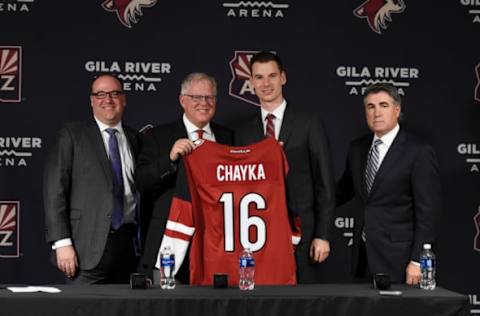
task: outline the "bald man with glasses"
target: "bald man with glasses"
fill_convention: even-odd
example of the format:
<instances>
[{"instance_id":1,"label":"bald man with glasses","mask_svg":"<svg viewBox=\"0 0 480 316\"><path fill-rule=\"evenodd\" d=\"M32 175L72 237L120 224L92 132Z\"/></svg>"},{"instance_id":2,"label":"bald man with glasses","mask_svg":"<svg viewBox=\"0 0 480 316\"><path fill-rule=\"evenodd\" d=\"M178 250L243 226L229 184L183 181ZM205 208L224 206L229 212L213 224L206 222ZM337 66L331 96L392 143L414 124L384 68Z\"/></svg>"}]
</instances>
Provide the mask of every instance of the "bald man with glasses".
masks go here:
<instances>
[{"instance_id":1,"label":"bald man with glasses","mask_svg":"<svg viewBox=\"0 0 480 316\"><path fill-rule=\"evenodd\" d=\"M146 198L151 197L153 207L140 269L147 274L157 280L158 270L154 269L158 256L159 249L170 207L176 181L177 167L180 157L189 154L194 148L194 140L203 139L229 145L233 144L233 133L228 129L212 122L216 109L217 84L214 78L204 73L191 73L182 81L179 101L184 113L179 120L153 128L147 133L137 167L136 180L137 187ZM182 265L183 269L178 272L176 278L182 283L186 284L189 280L188 263ZM148 217L149 213L143 215Z\"/></svg>"},{"instance_id":2,"label":"bald man with glasses","mask_svg":"<svg viewBox=\"0 0 480 316\"><path fill-rule=\"evenodd\" d=\"M112 74L102 74L93 81L91 90L90 101L94 118L83 122L68 123L61 129L46 161L43 191L47 242L51 245L54 261L59 270L67 277L67 283L80 284L113 283L128 283L130 274L135 271L138 260L136 251L138 214L137 210L138 200L134 180L135 164L141 143L140 134L122 123L126 99L121 81Z\"/></svg>"}]
</instances>

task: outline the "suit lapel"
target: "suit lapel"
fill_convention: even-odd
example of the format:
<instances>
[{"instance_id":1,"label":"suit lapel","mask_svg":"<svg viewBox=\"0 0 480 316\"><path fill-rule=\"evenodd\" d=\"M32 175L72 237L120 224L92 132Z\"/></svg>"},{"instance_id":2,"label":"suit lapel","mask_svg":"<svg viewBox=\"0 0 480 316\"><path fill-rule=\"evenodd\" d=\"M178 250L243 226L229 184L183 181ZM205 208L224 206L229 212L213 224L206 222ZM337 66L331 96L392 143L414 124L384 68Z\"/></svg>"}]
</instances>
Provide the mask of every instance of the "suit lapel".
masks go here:
<instances>
[{"instance_id":1,"label":"suit lapel","mask_svg":"<svg viewBox=\"0 0 480 316\"><path fill-rule=\"evenodd\" d=\"M258 114L257 114L252 122L251 129L251 136L253 141L249 143L255 143L260 141L264 139L265 137L264 133L264 129L261 115L261 111L258 111Z\"/></svg>"},{"instance_id":2,"label":"suit lapel","mask_svg":"<svg viewBox=\"0 0 480 316\"><path fill-rule=\"evenodd\" d=\"M288 105L287 106L285 110L284 115L282 122L282 125L280 131L279 137L279 141L283 141L286 144L293 128L294 123L295 119L295 111L293 107Z\"/></svg>"},{"instance_id":3,"label":"suit lapel","mask_svg":"<svg viewBox=\"0 0 480 316\"><path fill-rule=\"evenodd\" d=\"M403 150L406 137L405 133L400 130L397 136L396 136L378 170L371 190L372 195L376 189L381 183L389 173L389 172L395 165L397 161L402 155Z\"/></svg>"},{"instance_id":4,"label":"suit lapel","mask_svg":"<svg viewBox=\"0 0 480 316\"><path fill-rule=\"evenodd\" d=\"M175 141L180 138L188 138L188 136L187 131L182 119L181 119L179 120L178 120L174 131L173 134L173 138Z\"/></svg>"},{"instance_id":5,"label":"suit lapel","mask_svg":"<svg viewBox=\"0 0 480 316\"><path fill-rule=\"evenodd\" d=\"M210 123L211 128L215 137L216 142L223 144L230 145L231 141L226 134L221 132L218 125L213 122Z\"/></svg>"},{"instance_id":6,"label":"suit lapel","mask_svg":"<svg viewBox=\"0 0 480 316\"><path fill-rule=\"evenodd\" d=\"M100 131L96 122L92 122L87 128L87 134L97 158L108 181L108 183L112 183L112 173L110 164L102 136Z\"/></svg>"}]
</instances>

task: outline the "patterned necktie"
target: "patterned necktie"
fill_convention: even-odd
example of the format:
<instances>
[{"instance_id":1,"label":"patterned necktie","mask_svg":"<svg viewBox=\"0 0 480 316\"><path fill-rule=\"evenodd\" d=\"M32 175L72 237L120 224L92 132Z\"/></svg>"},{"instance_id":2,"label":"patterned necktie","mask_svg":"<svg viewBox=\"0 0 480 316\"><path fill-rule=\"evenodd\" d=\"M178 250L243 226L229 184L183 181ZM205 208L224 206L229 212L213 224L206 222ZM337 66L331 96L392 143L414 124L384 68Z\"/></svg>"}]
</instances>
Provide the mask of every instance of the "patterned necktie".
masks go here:
<instances>
[{"instance_id":1,"label":"patterned necktie","mask_svg":"<svg viewBox=\"0 0 480 316\"><path fill-rule=\"evenodd\" d=\"M368 157L365 173L365 180L367 188L367 192L370 193L372 187L375 179L375 177L379 167L379 156L380 158L378 147L383 142L379 139L376 139L373 145L370 150Z\"/></svg>"},{"instance_id":2,"label":"patterned necktie","mask_svg":"<svg viewBox=\"0 0 480 316\"><path fill-rule=\"evenodd\" d=\"M197 130L196 129L197 136L198 134L198 139L203 139L203 136L205 131L201 129Z\"/></svg>"},{"instance_id":3,"label":"patterned necktie","mask_svg":"<svg viewBox=\"0 0 480 316\"><path fill-rule=\"evenodd\" d=\"M275 139L275 128L274 123L275 115L269 113L266 117L267 122L265 135L266 137L270 137Z\"/></svg>"},{"instance_id":4,"label":"patterned necktie","mask_svg":"<svg viewBox=\"0 0 480 316\"><path fill-rule=\"evenodd\" d=\"M105 130L109 135L108 145L109 149L109 159L111 164L111 168L113 177L113 184L114 206L112 214L112 221L111 225L113 229L117 230L121 225L123 220L124 198L124 185L122 171L122 166L119 149L118 141L116 135L118 130L109 128Z\"/></svg>"}]
</instances>

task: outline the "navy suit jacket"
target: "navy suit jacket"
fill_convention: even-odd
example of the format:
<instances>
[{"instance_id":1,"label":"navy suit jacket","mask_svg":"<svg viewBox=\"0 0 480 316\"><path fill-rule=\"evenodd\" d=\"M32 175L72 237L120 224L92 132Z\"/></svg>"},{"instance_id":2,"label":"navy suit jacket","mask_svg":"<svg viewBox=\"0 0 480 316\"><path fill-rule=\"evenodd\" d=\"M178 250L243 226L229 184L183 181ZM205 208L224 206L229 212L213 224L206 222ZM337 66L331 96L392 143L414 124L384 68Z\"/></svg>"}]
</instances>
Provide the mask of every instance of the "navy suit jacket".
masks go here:
<instances>
[{"instance_id":1,"label":"navy suit jacket","mask_svg":"<svg viewBox=\"0 0 480 316\"><path fill-rule=\"evenodd\" d=\"M377 172L370 194L367 193L365 181L365 169L369 150L373 140L373 133L352 141L349 148L345 172L337 184L337 206L355 198L357 210L353 246L353 272L355 272L359 261L359 247L362 230L366 233L366 250L368 261L368 266L371 273L390 273L393 282L402 283L406 280L406 267L411 260L419 262L419 255L424 243L433 243L436 236L436 226L441 206L441 187L437 160L433 148L400 129Z\"/></svg>"}]
</instances>

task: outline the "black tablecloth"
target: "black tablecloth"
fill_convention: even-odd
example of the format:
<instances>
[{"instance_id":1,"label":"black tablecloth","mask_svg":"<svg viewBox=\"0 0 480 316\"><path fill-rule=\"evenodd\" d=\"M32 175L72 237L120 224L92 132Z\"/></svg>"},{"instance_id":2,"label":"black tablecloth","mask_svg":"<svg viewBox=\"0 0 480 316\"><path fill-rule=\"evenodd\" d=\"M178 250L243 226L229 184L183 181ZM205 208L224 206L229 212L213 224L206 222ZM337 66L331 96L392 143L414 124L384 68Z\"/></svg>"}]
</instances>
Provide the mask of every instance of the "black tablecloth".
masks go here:
<instances>
[{"instance_id":1,"label":"black tablecloth","mask_svg":"<svg viewBox=\"0 0 480 316\"><path fill-rule=\"evenodd\" d=\"M224 315L228 316L243 315L260 315L264 316L277 315L323 315L367 315L372 316L399 315L416 316L469 315L469 304L468 297L439 287L433 291L426 291L404 285L396 285L391 289L403 291L401 296L382 296L370 286L365 284L317 284L315 285L281 286L257 286L254 291L241 291L237 288L217 289L201 287L178 286L173 290L167 291L156 287L146 290L132 290L126 285L105 285L83 286L60 285L56 287L63 291L57 294L39 293L13 293L5 289L0 290L0 315L16 316L41 315L88 316L127 315L138 316L151 315L162 316L185 315Z\"/></svg>"}]
</instances>

